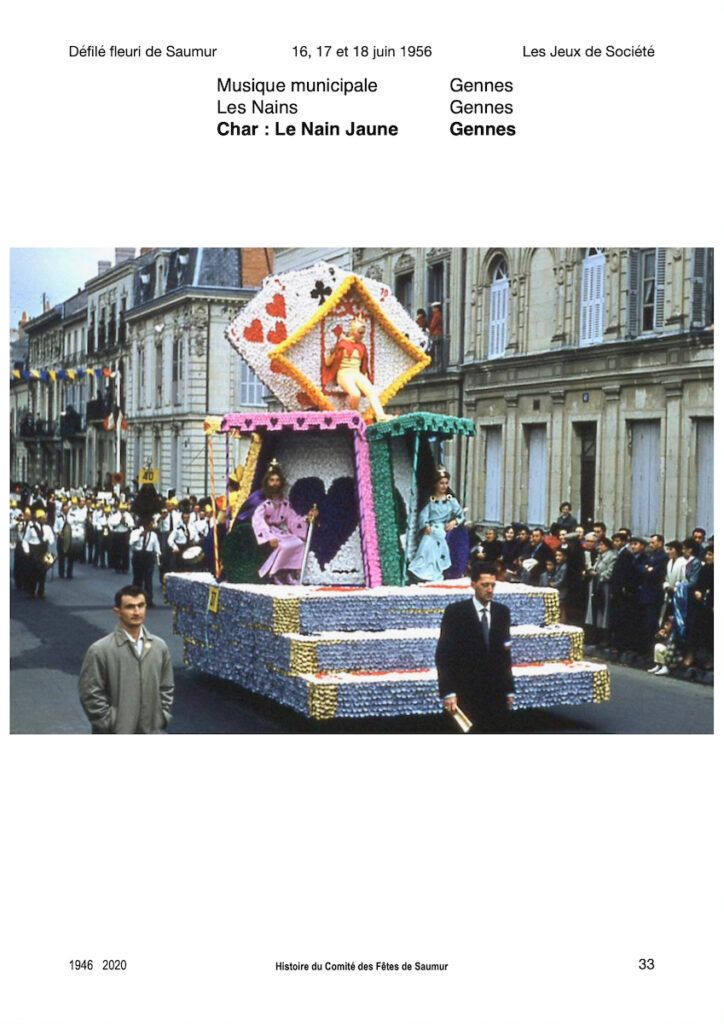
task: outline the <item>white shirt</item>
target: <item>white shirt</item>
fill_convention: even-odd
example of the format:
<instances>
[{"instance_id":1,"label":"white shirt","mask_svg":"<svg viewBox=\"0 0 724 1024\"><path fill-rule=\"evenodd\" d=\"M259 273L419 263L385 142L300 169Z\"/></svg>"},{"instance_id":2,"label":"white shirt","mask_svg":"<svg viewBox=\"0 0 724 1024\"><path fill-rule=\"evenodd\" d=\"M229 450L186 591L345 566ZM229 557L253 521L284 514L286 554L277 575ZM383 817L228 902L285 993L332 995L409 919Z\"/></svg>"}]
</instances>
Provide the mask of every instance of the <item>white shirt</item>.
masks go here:
<instances>
[{"instance_id":1,"label":"white shirt","mask_svg":"<svg viewBox=\"0 0 724 1024\"><path fill-rule=\"evenodd\" d=\"M195 525L189 522L186 526L182 523L176 527L169 537L169 546L172 550L177 551L180 545L185 546L189 544L197 544L199 540L198 534Z\"/></svg>"},{"instance_id":2,"label":"white shirt","mask_svg":"<svg viewBox=\"0 0 724 1024\"><path fill-rule=\"evenodd\" d=\"M42 544L47 542L49 550L55 550L55 537L51 528L48 524L41 525L36 522L30 522L25 532L23 542L23 548L26 554L30 554L30 547Z\"/></svg>"},{"instance_id":3,"label":"white shirt","mask_svg":"<svg viewBox=\"0 0 724 1024\"><path fill-rule=\"evenodd\" d=\"M158 536L153 530L146 532L143 527L138 527L131 532L130 541L130 548L132 552L139 552L146 551L155 555L160 555L160 545Z\"/></svg>"},{"instance_id":4,"label":"white shirt","mask_svg":"<svg viewBox=\"0 0 724 1024\"><path fill-rule=\"evenodd\" d=\"M138 639L134 639L126 630L123 630L124 634L127 638L136 653L136 656L140 659L142 655L145 639L144 628L141 626Z\"/></svg>"}]
</instances>

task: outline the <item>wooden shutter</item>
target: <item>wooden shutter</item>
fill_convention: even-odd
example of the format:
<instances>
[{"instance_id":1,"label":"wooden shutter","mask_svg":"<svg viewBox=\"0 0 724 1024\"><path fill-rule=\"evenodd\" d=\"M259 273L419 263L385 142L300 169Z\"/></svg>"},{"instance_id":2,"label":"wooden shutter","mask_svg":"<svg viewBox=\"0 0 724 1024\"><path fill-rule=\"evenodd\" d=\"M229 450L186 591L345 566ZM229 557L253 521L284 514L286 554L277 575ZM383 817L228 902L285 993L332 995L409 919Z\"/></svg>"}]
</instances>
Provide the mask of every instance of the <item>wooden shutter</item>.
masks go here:
<instances>
[{"instance_id":1,"label":"wooden shutter","mask_svg":"<svg viewBox=\"0 0 724 1024\"><path fill-rule=\"evenodd\" d=\"M501 509L500 505L502 476L502 429L498 427L487 428L485 435L485 492L484 515L485 521L491 523L497 523L501 521Z\"/></svg>"},{"instance_id":2,"label":"wooden shutter","mask_svg":"<svg viewBox=\"0 0 724 1024\"><path fill-rule=\"evenodd\" d=\"M693 249L692 287L691 329L700 329L706 326L705 319L705 283L707 259L707 249Z\"/></svg>"},{"instance_id":3,"label":"wooden shutter","mask_svg":"<svg viewBox=\"0 0 724 1024\"><path fill-rule=\"evenodd\" d=\"M491 301L489 343L489 358L495 358L503 355L507 344L508 297L509 291L509 283L508 278L494 281L491 287Z\"/></svg>"},{"instance_id":4,"label":"wooden shutter","mask_svg":"<svg viewBox=\"0 0 724 1024\"><path fill-rule=\"evenodd\" d=\"M701 418L696 422L697 470L697 482L696 525L705 528L708 537L713 531L714 527L713 509L714 509L714 420Z\"/></svg>"},{"instance_id":5,"label":"wooden shutter","mask_svg":"<svg viewBox=\"0 0 724 1024\"><path fill-rule=\"evenodd\" d=\"M602 252L584 258L582 269L581 296L580 345L600 343L603 337L604 286L605 256Z\"/></svg>"},{"instance_id":6,"label":"wooden shutter","mask_svg":"<svg viewBox=\"0 0 724 1024\"><path fill-rule=\"evenodd\" d=\"M628 256L628 297L627 320L627 338L636 338L640 332L638 300L639 286L640 249L630 249Z\"/></svg>"},{"instance_id":7,"label":"wooden shutter","mask_svg":"<svg viewBox=\"0 0 724 1024\"><path fill-rule=\"evenodd\" d=\"M654 329L662 332L664 323L665 276L666 268L666 248L656 248L656 268L654 322Z\"/></svg>"},{"instance_id":8,"label":"wooden shutter","mask_svg":"<svg viewBox=\"0 0 724 1024\"><path fill-rule=\"evenodd\" d=\"M660 529L659 516L660 482L660 420L655 420L632 421L631 428L632 441L631 486L631 527L634 534L645 536Z\"/></svg>"},{"instance_id":9,"label":"wooden shutter","mask_svg":"<svg viewBox=\"0 0 724 1024\"><path fill-rule=\"evenodd\" d=\"M527 520L530 525L542 525L546 524L547 508L547 457L546 426L531 426L528 431L528 454L529 458L528 473L528 497Z\"/></svg>"}]
</instances>

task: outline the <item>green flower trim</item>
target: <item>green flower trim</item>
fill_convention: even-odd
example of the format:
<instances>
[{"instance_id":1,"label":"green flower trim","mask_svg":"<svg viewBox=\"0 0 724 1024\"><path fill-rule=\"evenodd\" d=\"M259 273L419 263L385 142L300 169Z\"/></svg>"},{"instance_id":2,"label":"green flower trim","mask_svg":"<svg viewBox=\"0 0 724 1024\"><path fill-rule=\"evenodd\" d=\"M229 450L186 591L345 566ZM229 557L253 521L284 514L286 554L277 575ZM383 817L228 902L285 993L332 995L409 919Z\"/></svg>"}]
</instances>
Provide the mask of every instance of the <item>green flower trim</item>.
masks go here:
<instances>
[{"instance_id":1,"label":"green flower trim","mask_svg":"<svg viewBox=\"0 0 724 1024\"><path fill-rule=\"evenodd\" d=\"M387 440L382 438L369 446L375 517L377 529L383 585L397 586L404 585L404 554L401 549L400 540L400 516L395 497L391 453Z\"/></svg>"},{"instance_id":2,"label":"green flower trim","mask_svg":"<svg viewBox=\"0 0 724 1024\"><path fill-rule=\"evenodd\" d=\"M445 436L461 435L474 436L476 432L475 423L469 419L421 411L413 413L406 413L387 421L370 425L367 430L367 439L371 442L381 440L386 437L398 436L411 433L424 433Z\"/></svg>"}]
</instances>

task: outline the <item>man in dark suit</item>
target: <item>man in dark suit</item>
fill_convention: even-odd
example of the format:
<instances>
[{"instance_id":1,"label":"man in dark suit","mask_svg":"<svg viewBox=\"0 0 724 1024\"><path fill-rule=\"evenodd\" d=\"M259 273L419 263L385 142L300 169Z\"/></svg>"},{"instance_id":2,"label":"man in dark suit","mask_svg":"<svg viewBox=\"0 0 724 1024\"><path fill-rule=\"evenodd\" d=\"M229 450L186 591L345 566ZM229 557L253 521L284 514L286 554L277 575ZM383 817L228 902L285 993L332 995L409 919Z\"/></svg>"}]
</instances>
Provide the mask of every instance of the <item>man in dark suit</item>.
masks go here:
<instances>
[{"instance_id":1,"label":"man in dark suit","mask_svg":"<svg viewBox=\"0 0 724 1024\"><path fill-rule=\"evenodd\" d=\"M472 721L476 731L484 731L501 726L514 704L514 685L511 666L510 645L510 611L506 605L492 600L496 579L495 565L476 561L470 571L472 598L449 605L444 612L436 654L439 692L447 712L453 715L459 707Z\"/></svg>"}]
</instances>

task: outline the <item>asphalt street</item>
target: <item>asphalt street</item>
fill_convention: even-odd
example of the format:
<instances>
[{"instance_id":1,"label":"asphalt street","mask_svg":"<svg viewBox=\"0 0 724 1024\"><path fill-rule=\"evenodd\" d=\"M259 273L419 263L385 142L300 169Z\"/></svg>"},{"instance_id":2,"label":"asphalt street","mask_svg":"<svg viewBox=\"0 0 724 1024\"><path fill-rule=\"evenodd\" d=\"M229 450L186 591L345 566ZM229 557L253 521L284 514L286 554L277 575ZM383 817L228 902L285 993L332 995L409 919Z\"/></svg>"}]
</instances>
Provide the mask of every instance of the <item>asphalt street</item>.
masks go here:
<instances>
[{"instance_id":1,"label":"asphalt street","mask_svg":"<svg viewBox=\"0 0 724 1024\"><path fill-rule=\"evenodd\" d=\"M10 732L25 734L81 734L91 732L78 700L77 680L84 653L92 642L114 629L113 594L131 579L107 570L77 564L73 581L48 577L45 600L32 599L11 590ZM147 628L167 641L172 654L176 684L171 734L334 732L446 733L451 727L442 715L433 717L313 723L266 700L251 695L242 688L204 675L183 666L183 642L173 634L171 608L163 603L147 612ZM512 732L524 733L675 734L711 733L713 729L713 687L669 678L652 677L643 671L612 665L613 698L604 704L515 713Z\"/></svg>"}]
</instances>

